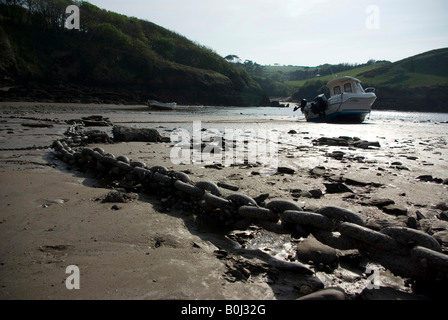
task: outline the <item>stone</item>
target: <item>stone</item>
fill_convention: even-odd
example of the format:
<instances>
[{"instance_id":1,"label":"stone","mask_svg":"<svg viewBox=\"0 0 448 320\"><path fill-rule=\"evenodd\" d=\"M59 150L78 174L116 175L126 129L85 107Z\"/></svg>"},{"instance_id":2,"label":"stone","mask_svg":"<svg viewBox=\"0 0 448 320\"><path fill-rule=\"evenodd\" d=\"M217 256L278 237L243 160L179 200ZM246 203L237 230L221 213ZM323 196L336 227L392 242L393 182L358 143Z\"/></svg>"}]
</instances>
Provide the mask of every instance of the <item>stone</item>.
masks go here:
<instances>
[{"instance_id":1,"label":"stone","mask_svg":"<svg viewBox=\"0 0 448 320\"><path fill-rule=\"evenodd\" d=\"M325 167L321 166L318 166L310 170L310 174L314 176L324 176L328 175L328 173Z\"/></svg>"},{"instance_id":2,"label":"stone","mask_svg":"<svg viewBox=\"0 0 448 320\"><path fill-rule=\"evenodd\" d=\"M408 227L408 223L404 219L400 219L400 217L395 218L391 219L372 219L367 221L366 223L366 227L367 227L374 230L379 231L382 229L389 227ZM402 216L401 217L405 218L407 217Z\"/></svg>"},{"instance_id":3,"label":"stone","mask_svg":"<svg viewBox=\"0 0 448 320\"><path fill-rule=\"evenodd\" d=\"M338 263L338 257L336 249L330 247L320 242L313 237L308 237L299 243L296 248L296 255L299 260L304 262L313 261L314 265L317 265L321 263L330 267L335 267Z\"/></svg>"},{"instance_id":4,"label":"stone","mask_svg":"<svg viewBox=\"0 0 448 320\"><path fill-rule=\"evenodd\" d=\"M405 208L401 206L393 204L389 204L391 205L383 206L382 209L383 211L388 214L399 215L406 215L407 213L407 208Z\"/></svg>"},{"instance_id":5,"label":"stone","mask_svg":"<svg viewBox=\"0 0 448 320\"><path fill-rule=\"evenodd\" d=\"M109 192L105 197L102 202L105 203L126 203L134 200L138 198L138 195L133 193L125 193L118 191L113 191Z\"/></svg>"},{"instance_id":6,"label":"stone","mask_svg":"<svg viewBox=\"0 0 448 320\"><path fill-rule=\"evenodd\" d=\"M342 183L324 183L324 184L326 188L326 193L344 193L348 192L353 193L353 191L344 184Z\"/></svg>"},{"instance_id":7,"label":"stone","mask_svg":"<svg viewBox=\"0 0 448 320\"><path fill-rule=\"evenodd\" d=\"M438 215L438 218L445 221L448 221L448 210L446 210L444 211Z\"/></svg>"},{"instance_id":8,"label":"stone","mask_svg":"<svg viewBox=\"0 0 448 320\"><path fill-rule=\"evenodd\" d=\"M117 126L113 126L112 131L114 137L114 141L119 142L128 142L132 141L141 142L159 142L161 138L160 133L156 129L148 128L133 128L122 126L115 125Z\"/></svg>"},{"instance_id":9,"label":"stone","mask_svg":"<svg viewBox=\"0 0 448 320\"><path fill-rule=\"evenodd\" d=\"M309 190L309 192L313 198L319 199L320 198L323 196L323 192L319 189L312 189L314 190Z\"/></svg>"},{"instance_id":10,"label":"stone","mask_svg":"<svg viewBox=\"0 0 448 320\"><path fill-rule=\"evenodd\" d=\"M448 210L448 204L445 202L441 202L439 203L434 207L437 209L444 211Z\"/></svg>"},{"instance_id":11,"label":"stone","mask_svg":"<svg viewBox=\"0 0 448 320\"><path fill-rule=\"evenodd\" d=\"M432 235L442 246L448 246L448 230L445 230L437 232Z\"/></svg>"},{"instance_id":12,"label":"stone","mask_svg":"<svg viewBox=\"0 0 448 320\"><path fill-rule=\"evenodd\" d=\"M326 288L306 295L299 298L296 300L344 300L346 299L346 295L344 291L342 289L338 288Z\"/></svg>"},{"instance_id":13,"label":"stone","mask_svg":"<svg viewBox=\"0 0 448 320\"><path fill-rule=\"evenodd\" d=\"M385 198L371 198L373 199L369 199L359 202L361 205L370 206L375 206L380 208L385 206L395 204L394 200L389 199Z\"/></svg>"},{"instance_id":14,"label":"stone","mask_svg":"<svg viewBox=\"0 0 448 320\"><path fill-rule=\"evenodd\" d=\"M365 288L358 297L362 300L428 300L418 295L397 290L393 288L389 287L381 287L377 288L373 288L371 289Z\"/></svg>"},{"instance_id":15,"label":"stone","mask_svg":"<svg viewBox=\"0 0 448 320\"><path fill-rule=\"evenodd\" d=\"M342 160L345 154L344 152L340 151L333 151L332 153L328 154L328 156L337 160Z\"/></svg>"},{"instance_id":16,"label":"stone","mask_svg":"<svg viewBox=\"0 0 448 320\"><path fill-rule=\"evenodd\" d=\"M340 146L348 146L356 148L369 149L372 147L379 148L381 147L380 143L375 141L373 142L362 140L358 138L354 137L355 138L342 136L343 137L336 138L322 137L313 141L314 146L315 145Z\"/></svg>"},{"instance_id":17,"label":"stone","mask_svg":"<svg viewBox=\"0 0 448 320\"><path fill-rule=\"evenodd\" d=\"M232 185L222 182L218 182L217 185L222 188L234 191L238 191L240 187Z\"/></svg>"},{"instance_id":18,"label":"stone","mask_svg":"<svg viewBox=\"0 0 448 320\"><path fill-rule=\"evenodd\" d=\"M280 166L282 167L278 167L277 170L278 173L293 174L295 173L295 169L291 168L292 167L288 167Z\"/></svg>"},{"instance_id":19,"label":"stone","mask_svg":"<svg viewBox=\"0 0 448 320\"><path fill-rule=\"evenodd\" d=\"M104 118L103 116L99 115L91 115L93 116L84 117L81 119L84 126L89 127L101 127L112 126L112 124L109 120L108 118Z\"/></svg>"},{"instance_id":20,"label":"stone","mask_svg":"<svg viewBox=\"0 0 448 320\"><path fill-rule=\"evenodd\" d=\"M416 179L422 181L429 182L433 180L433 176L431 175L423 175L416 177Z\"/></svg>"}]
</instances>

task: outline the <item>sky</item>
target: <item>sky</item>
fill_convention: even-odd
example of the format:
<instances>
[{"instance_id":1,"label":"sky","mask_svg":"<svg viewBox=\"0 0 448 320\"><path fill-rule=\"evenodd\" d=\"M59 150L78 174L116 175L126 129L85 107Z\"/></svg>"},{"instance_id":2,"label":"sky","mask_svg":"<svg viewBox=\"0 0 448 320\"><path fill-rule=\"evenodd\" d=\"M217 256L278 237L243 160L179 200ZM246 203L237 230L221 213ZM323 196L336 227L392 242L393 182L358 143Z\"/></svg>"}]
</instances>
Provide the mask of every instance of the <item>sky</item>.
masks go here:
<instances>
[{"instance_id":1,"label":"sky","mask_svg":"<svg viewBox=\"0 0 448 320\"><path fill-rule=\"evenodd\" d=\"M86 0L100 8L149 21L182 35L189 39L207 47L224 57L230 54L238 56L242 61L249 60L262 65L273 65L316 66L327 63L333 64L344 63L356 64L364 63L371 59L378 60L386 60L394 62L430 50L448 47L448 1L442 0L223 0Z\"/></svg>"}]
</instances>

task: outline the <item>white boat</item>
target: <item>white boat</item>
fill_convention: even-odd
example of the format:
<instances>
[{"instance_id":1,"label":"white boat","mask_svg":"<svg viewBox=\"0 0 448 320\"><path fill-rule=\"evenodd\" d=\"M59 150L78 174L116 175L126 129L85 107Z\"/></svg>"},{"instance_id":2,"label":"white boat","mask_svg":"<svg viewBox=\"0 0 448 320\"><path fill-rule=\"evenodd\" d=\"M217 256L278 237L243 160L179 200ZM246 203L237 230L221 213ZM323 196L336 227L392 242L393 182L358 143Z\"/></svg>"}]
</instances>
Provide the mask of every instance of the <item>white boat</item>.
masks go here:
<instances>
[{"instance_id":1,"label":"white boat","mask_svg":"<svg viewBox=\"0 0 448 320\"><path fill-rule=\"evenodd\" d=\"M327 86L330 91L330 97L327 101L325 94L318 95L313 102L309 102L303 99L300 106L295 108L295 112L299 107L308 122L329 122L352 123L362 123L366 117L371 112L371 108L377 97L374 88L368 88L364 90L359 79L347 76L328 81Z\"/></svg>"},{"instance_id":2,"label":"white boat","mask_svg":"<svg viewBox=\"0 0 448 320\"><path fill-rule=\"evenodd\" d=\"M150 109L155 109L168 110L172 110L176 108L177 104L178 103L171 102L173 103L165 103L159 102L155 100L148 100L148 105Z\"/></svg>"}]
</instances>

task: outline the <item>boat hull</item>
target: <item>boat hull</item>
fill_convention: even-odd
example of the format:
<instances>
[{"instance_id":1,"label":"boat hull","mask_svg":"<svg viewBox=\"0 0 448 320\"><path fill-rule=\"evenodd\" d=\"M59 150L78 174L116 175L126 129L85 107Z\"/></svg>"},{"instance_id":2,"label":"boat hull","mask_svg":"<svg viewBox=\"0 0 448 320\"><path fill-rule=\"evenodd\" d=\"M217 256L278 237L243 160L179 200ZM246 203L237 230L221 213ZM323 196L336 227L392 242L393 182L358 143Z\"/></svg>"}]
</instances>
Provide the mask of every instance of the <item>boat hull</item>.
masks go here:
<instances>
[{"instance_id":1,"label":"boat hull","mask_svg":"<svg viewBox=\"0 0 448 320\"><path fill-rule=\"evenodd\" d=\"M323 117L318 115L314 117L310 117L306 119L309 122L316 122L339 123L360 123L364 122L365 118L369 115L370 111L366 111L362 110L363 111L343 111L327 114Z\"/></svg>"},{"instance_id":2,"label":"boat hull","mask_svg":"<svg viewBox=\"0 0 448 320\"><path fill-rule=\"evenodd\" d=\"M172 110L176 108L177 104L175 103L164 103L152 100L151 99L148 103L149 109L162 110Z\"/></svg>"},{"instance_id":3,"label":"boat hull","mask_svg":"<svg viewBox=\"0 0 448 320\"><path fill-rule=\"evenodd\" d=\"M341 123L362 123L369 114L370 114L372 106L377 97L373 94L365 97L351 97L343 102L337 101L329 101L330 103L327 109L320 113L313 113L312 111L311 104L304 108L304 112L307 122L318 122Z\"/></svg>"}]
</instances>

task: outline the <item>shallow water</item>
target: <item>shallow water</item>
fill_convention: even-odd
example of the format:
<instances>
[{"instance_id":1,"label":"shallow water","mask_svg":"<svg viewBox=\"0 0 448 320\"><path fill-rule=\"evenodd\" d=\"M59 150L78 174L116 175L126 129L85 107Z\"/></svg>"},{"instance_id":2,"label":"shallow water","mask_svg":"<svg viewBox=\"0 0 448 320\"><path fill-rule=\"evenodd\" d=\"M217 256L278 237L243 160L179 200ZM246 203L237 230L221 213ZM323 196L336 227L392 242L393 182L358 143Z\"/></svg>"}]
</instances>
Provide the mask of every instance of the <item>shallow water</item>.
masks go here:
<instances>
[{"instance_id":1,"label":"shallow water","mask_svg":"<svg viewBox=\"0 0 448 320\"><path fill-rule=\"evenodd\" d=\"M176 110L167 112L167 114L184 114L235 115L262 116L289 117L299 120L305 121L305 117L299 110L295 112L294 111L295 104L290 104L290 108L264 107L215 107L193 106L181 106ZM448 113L438 113L416 112L386 111L373 110L366 122L381 120L392 120L413 121L422 122L420 121L439 122L444 122L448 121Z\"/></svg>"}]
</instances>

